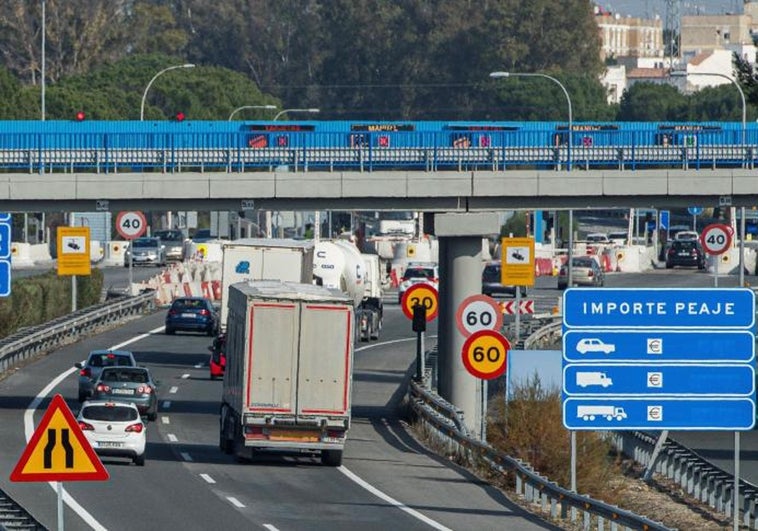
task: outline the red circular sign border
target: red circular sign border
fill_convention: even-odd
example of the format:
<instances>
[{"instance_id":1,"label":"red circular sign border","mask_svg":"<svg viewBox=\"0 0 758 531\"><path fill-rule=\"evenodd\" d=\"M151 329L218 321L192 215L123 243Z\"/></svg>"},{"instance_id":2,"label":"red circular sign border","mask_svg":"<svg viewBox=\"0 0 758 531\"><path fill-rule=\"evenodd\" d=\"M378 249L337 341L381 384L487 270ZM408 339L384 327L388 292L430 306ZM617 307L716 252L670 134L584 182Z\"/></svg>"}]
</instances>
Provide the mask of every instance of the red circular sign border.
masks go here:
<instances>
[{"instance_id":1,"label":"red circular sign border","mask_svg":"<svg viewBox=\"0 0 758 531\"><path fill-rule=\"evenodd\" d=\"M721 255L727 252L727 251L732 245L733 232L730 226L725 224L716 223L706 226L702 231L700 237L700 242L705 252L710 255L715 256ZM714 230L717 229L726 233L727 240L723 251L718 252L714 252L710 249L708 247L706 243L705 238L709 230Z\"/></svg>"},{"instance_id":2,"label":"red circular sign border","mask_svg":"<svg viewBox=\"0 0 758 531\"><path fill-rule=\"evenodd\" d=\"M402 310L406 317L411 320L413 319L413 315L412 310L407 309L406 304L407 299L410 295L412 293L417 290L424 289L430 290L434 293L435 299L435 311L431 314L427 314L426 321L429 322L436 318L439 312L439 295L437 290L432 285L424 283L420 283L412 286L406 290L402 297L401 304Z\"/></svg>"},{"instance_id":3,"label":"red circular sign border","mask_svg":"<svg viewBox=\"0 0 758 531\"><path fill-rule=\"evenodd\" d=\"M497 316L497 322L495 328L492 330L500 330L503 325L503 315L497 303L493 298L483 294L475 294L466 298L461 302L456 311L456 325L460 333L465 337L472 335L463 325L463 309L469 304L473 302L483 302L488 304L492 304Z\"/></svg>"},{"instance_id":4,"label":"red circular sign border","mask_svg":"<svg viewBox=\"0 0 758 531\"><path fill-rule=\"evenodd\" d=\"M470 374L478 378L489 380L502 376L506 371L507 365L508 353L511 349L510 341L500 333L490 330L480 330L470 335L465 341L461 351L462 362ZM496 372L490 373L483 373L472 366L468 358L467 353L473 342L484 336L492 336L499 340L505 348L505 357L501 367Z\"/></svg>"},{"instance_id":5,"label":"red circular sign border","mask_svg":"<svg viewBox=\"0 0 758 531\"><path fill-rule=\"evenodd\" d=\"M122 211L117 214L116 223L116 229L120 236L127 240L130 240L138 238L145 234L147 227L147 219L143 212L139 211ZM143 223L143 228L138 235L132 236L127 236L121 232L121 227L120 222L122 218L128 214L132 214L136 215L141 218L141 220Z\"/></svg>"}]
</instances>

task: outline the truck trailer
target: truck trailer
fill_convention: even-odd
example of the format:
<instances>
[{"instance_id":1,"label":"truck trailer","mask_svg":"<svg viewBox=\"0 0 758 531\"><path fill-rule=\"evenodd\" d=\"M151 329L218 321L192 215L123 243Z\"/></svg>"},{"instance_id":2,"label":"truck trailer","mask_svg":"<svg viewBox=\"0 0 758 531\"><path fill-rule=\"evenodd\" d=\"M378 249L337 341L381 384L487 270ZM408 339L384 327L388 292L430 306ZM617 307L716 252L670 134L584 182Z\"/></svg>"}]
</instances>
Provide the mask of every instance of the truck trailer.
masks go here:
<instances>
[{"instance_id":1,"label":"truck trailer","mask_svg":"<svg viewBox=\"0 0 758 531\"><path fill-rule=\"evenodd\" d=\"M312 241L302 241L291 239L279 239L247 238L225 243L222 247L222 271L221 288L222 292L221 309L221 328L225 330L228 314L227 302L229 286L237 282L268 279L308 283L312 283L314 245Z\"/></svg>"},{"instance_id":2,"label":"truck trailer","mask_svg":"<svg viewBox=\"0 0 758 531\"><path fill-rule=\"evenodd\" d=\"M232 284L229 288L226 340L227 357L220 412L219 443L223 452L247 459L258 450L282 450L312 453L319 452L323 465L339 466L351 420L354 309L352 300L340 291L310 284L265 280Z\"/></svg>"}]
</instances>

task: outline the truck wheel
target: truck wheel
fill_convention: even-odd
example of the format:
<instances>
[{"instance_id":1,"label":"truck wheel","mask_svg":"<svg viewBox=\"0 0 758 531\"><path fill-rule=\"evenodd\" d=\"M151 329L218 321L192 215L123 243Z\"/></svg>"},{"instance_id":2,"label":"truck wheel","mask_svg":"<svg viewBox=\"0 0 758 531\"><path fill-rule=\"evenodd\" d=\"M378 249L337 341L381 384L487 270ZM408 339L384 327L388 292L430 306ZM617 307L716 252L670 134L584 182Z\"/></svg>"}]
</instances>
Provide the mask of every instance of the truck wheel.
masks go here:
<instances>
[{"instance_id":1,"label":"truck wheel","mask_svg":"<svg viewBox=\"0 0 758 531\"><path fill-rule=\"evenodd\" d=\"M321 461L323 465L336 467L341 466L342 462L342 457L343 453L342 450L322 450L321 455Z\"/></svg>"},{"instance_id":2,"label":"truck wheel","mask_svg":"<svg viewBox=\"0 0 758 531\"><path fill-rule=\"evenodd\" d=\"M233 442L227 436L229 420L228 415L228 409L224 406L221 411L220 419L219 440L219 447L222 452L226 454L230 454L233 453Z\"/></svg>"}]
</instances>

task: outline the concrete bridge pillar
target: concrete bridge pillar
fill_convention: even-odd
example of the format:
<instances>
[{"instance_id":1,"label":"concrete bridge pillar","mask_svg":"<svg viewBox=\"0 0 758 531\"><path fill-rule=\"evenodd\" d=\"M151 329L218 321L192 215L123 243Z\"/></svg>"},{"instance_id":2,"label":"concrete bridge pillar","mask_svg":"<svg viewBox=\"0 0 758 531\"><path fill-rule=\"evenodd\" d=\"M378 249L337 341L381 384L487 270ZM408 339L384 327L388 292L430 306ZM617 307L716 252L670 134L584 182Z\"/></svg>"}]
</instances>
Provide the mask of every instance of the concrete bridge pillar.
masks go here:
<instances>
[{"instance_id":1,"label":"concrete bridge pillar","mask_svg":"<svg viewBox=\"0 0 758 531\"><path fill-rule=\"evenodd\" d=\"M498 214L493 213L449 213L435 214L434 223L435 233L439 240L439 260L440 278L445 280L440 284L438 339L438 394L463 411L465 425L474 433L478 433L481 426L482 411L481 402L481 381L468 373L462 361L461 351L466 338L459 331L456 325L456 312L463 300L472 295L481 293L482 255L482 236L500 232Z\"/></svg>"}]
</instances>

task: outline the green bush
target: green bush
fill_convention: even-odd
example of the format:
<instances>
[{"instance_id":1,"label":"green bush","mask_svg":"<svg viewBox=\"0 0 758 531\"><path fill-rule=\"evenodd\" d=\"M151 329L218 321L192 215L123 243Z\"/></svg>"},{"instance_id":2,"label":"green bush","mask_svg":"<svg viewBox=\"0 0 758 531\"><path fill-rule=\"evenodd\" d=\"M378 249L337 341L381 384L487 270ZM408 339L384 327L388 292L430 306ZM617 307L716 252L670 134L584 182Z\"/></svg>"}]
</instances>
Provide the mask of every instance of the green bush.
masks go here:
<instances>
[{"instance_id":1,"label":"green bush","mask_svg":"<svg viewBox=\"0 0 758 531\"><path fill-rule=\"evenodd\" d=\"M40 324L71 313L71 276L59 276L53 270L40 275L11 280L11 293L8 297L0 298L0 337L7 337L21 328ZM77 308L81 309L99 303L104 279L101 269L93 268L90 276L77 276Z\"/></svg>"}]
</instances>

